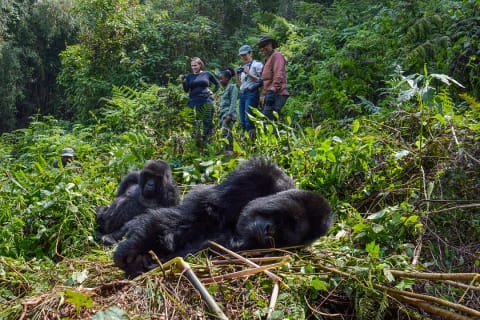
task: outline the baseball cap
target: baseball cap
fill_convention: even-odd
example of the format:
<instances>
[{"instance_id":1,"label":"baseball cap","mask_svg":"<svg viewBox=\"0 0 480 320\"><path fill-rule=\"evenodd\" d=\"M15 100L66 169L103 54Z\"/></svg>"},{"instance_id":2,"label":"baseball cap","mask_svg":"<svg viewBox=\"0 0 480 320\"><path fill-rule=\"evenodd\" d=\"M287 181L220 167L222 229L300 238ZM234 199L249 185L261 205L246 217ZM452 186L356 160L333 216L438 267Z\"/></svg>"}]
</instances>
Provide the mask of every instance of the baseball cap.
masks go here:
<instances>
[{"instance_id":1,"label":"baseball cap","mask_svg":"<svg viewBox=\"0 0 480 320\"><path fill-rule=\"evenodd\" d=\"M247 45L244 45L240 47L239 52L238 54L241 55L246 54L250 52L252 52L252 50L251 46Z\"/></svg>"},{"instance_id":2,"label":"baseball cap","mask_svg":"<svg viewBox=\"0 0 480 320\"><path fill-rule=\"evenodd\" d=\"M262 35L259 37L257 45L260 47L265 44L269 42L271 42L274 49L278 47L278 45L276 41L270 35L266 34L264 35Z\"/></svg>"},{"instance_id":3,"label":"baseball cap","mask_svg":"<svg viewBox=\"0 0 480 320\"><path fill-rule=\"evenodd\" d=\"M74 150L71 148L64 148L63 150L62 148L61 154L62 158L64 156L73 157L74 155Z\"/></svg>"}]
</instances>

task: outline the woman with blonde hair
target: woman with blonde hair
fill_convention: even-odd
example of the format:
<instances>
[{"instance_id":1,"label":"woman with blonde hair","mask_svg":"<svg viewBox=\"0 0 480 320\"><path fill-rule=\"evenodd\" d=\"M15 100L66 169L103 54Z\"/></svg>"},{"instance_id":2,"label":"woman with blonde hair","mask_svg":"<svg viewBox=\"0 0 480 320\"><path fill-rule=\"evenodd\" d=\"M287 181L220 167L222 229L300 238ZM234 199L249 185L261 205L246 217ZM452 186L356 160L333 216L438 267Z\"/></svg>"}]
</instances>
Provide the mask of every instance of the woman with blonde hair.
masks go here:
<instances>
[{"instance_id":1,"label":"woman with blonde hair","mask_svg":"<svg viewBox=\"0 0 480 320\"><path fill-rule=\"evenodd\" d=\"M213 92L216 92L219 88L220 84L218 79L210 72L203 70L205 65L201 59L197 57L191 59L190 65L192 72L187 75L181 75L184 91L189 93L189 97L188 106L195 110L195 120L194 127L199 125L200 120L203 124L202 143L208 142L212 134L213 122L213 104L212 91L210 88L213 84Z\"/></svg>"}]
</instances>

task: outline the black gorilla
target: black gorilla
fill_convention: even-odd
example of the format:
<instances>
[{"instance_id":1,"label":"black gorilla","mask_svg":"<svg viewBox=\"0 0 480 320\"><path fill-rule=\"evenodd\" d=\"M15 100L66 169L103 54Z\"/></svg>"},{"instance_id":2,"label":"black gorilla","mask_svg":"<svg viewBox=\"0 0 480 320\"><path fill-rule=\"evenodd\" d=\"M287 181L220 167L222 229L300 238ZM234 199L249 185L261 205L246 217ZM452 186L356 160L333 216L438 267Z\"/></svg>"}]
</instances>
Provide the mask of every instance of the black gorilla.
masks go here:
<instances>
[{"instance_id":1,"label":"black gorilla","mask_svg":"<svg viewBox=\"0 0 480 320\"><path fill-rule=\"evenodd\" d=\"M120 242L114 255L114 263L126 272L127 276L132 277L149 270L155 266L148 251L152 249L162 262L177 256L183 256L208 247L208 240L216 241L234 250L305 244L314 240L327 232L331 223L331 210L323 198L311 192L295 189L294 183L290 177L269 161L254 159L248 161L228 175L225 181L218 185L196 187L186 195L182 204L176 207L153 209L126 224L127 239Z\"/></svg>"},{"instance_id":2,"label":"black gorilla","mask_svg":"<svg viewBox=\"0 0 480 320\"><path fill-rule=\"evenodd\" d=\"M178 205L179 201L179 194L177 186L173 179L171 169L167 162L160 160L149 160L142 170L129 173L120 183L118 189L115 200L108 206L101 206L96 209L96 221L98 226L99 238L106 244L111 244L115 243L123 236L124 232L122 228L124 224L132 219L136 216L145 212L147 208L170 207Z\"/></svg>"},{"instance_id":3,"label":"black gorilla","mask_svg":"<svg viewBox=\"0 0 480 320\"><path fill-rule=\"evenodd\" d=\"M309 244L328 232L332 223L332 211L326 200L318 194L310 191L292 189L253 200L242 210L237 223L234 237L223 239L219 238L219 242L223 243L233 250L243 250L265 248L298 246Z\"/></svg>"},{"instance_id":4,"label":"black gorilla","mask_svg":"<svg viewBox=\"0 0 480 320\"><path fill-rule=\"evenodd\" d=\"M178 207L149 210L148 214L140 216L126 225L124 229L128 230L127 239L119 244L114 256L114 262L130 276L150 269L152 262L148 251L153 250L164 261L178 255L185 255L179 251L194 252L197 248L189 248L196 244L200 246L207 236L222 230L234 230L239 214L248 202L254 199L285 190L295 188L293 180L285 173L272 163L266 160L254 159L246 162L227 176L224 182L218 185L203 186L197 186L186 195L182 204Z\"/></svg>"}]
</instances>

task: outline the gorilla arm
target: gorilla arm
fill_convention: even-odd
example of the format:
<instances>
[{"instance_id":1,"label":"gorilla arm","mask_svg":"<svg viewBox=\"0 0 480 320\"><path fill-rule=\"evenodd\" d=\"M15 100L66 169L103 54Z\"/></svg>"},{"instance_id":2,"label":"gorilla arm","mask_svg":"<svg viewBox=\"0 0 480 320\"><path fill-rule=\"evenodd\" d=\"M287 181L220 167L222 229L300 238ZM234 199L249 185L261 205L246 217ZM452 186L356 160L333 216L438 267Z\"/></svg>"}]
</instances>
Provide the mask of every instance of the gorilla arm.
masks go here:
<instances>
[{"instance_id":1,"label":"gorilla arm","mask_svg":"<svg viewBox=\"0 0 480 320\"><path fill-rule=\"evenodd\" d=\"M122 232L127 234L127 238L119 243L113 258L115 265L124 270L127 277L132 278L157 266L150 254L150 250L154 251L159 258L169 255L175 250L175 245L172 235L168 232L174 229L175 225L183 219L175 208L158 208L152 209L130 221L122 228Z\"/></svg>"}]
</instances>

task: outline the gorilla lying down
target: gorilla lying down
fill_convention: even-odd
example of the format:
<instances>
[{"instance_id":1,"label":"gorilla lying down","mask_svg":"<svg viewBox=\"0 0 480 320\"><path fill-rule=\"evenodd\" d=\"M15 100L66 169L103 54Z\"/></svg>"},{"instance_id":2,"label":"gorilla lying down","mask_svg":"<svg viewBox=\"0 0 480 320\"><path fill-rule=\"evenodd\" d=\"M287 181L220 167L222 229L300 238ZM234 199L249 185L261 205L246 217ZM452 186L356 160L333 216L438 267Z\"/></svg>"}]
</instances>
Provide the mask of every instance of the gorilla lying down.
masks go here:
<instances>
[{"instance_id":1,"label":"gorilla lying down","mask_svg":"<svg viewBox=\"0 0 480 320\"><path fill-rule=\"evenodd\" d=\"M234 251L275 247L282 247L308 244L327 233L332 223L332 210L323 197L313 192L295 189L294 183L289 176L268 160L253 159L246 162L227 176L223 183L216 185L202 185L195 188L186 195L181 205L174 207L149 209L146 214L140 215L126 224L122 231L127 235L125 240L120 242L114 254L114 261L117 266L125 271L127 277L134 277L155 267L155 263L149 253L151 249L163 263L177 256L184 256L209 247L209 240L215 241Z\"/></svg>"},{"instance_id":2,"label":"gorilla lying down","mask_svg":"<svg viewBox=\"0 0 480 320\"><path fill-rule=\"evenodd\" d=\"M131 220L136 216L145 213L147 208L170 207L175 206L179 204L179 194L177 186L172 176L172 172L168 163L162 160L149 160L142 170L129 173L121 182L119 185L116 197L109 206L101 206L96 209L96 221L98 228L98 233L97 237L105 244L110 245L116 243L125 233L122 229L125 223Z\"/></svg>"}]
</instances>

